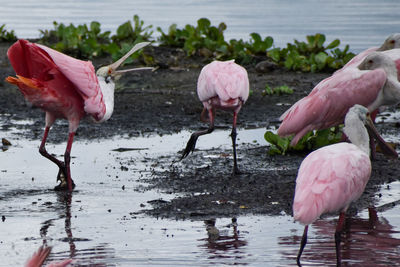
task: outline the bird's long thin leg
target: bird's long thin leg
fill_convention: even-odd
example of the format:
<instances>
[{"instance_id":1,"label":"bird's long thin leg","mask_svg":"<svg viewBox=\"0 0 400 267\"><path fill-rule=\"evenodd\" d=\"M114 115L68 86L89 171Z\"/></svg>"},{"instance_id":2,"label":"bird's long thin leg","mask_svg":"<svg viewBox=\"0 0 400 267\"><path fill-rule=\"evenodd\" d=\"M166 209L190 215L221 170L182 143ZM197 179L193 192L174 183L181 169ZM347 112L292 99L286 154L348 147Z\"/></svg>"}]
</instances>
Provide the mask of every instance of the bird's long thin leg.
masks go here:
<instances>
[{"instance_id":1,"label":"bird's long thin leg","mask_svg":"<svg viewBox=\"0 0 400 267\"><path fill-rule=\"evenodd\" d=\"M75 132L68 133L70 134L69 135L66 150L64 155L64 159L66 171L68 190L71 191L72 191L74 186L75 186L71 178L70 165L70 154L72 146L73 140L75 133Z\"/></svg>"},{"instance_id":2,"label":"bird's long thin leg","mask_svg":"<svg viewBox=\"0 0 400 267\"><path fill-rule=\"evenodd\" d=\"M237 117L237 113L238 112L234 111L233 118L233 122L231 135L233 151L234 164L233 169L233 175L238 174L240 174L240 172L237 165L237 161L236 146L236 139L237 135L236 128Z\"/></svg>"},{"instance_id":3,"label":"bird's long thin leg","mask_svg":"<svg viewBox=\"0 0 400 267\"><path fill-rule=\"evenodd\" d=\"M181 160L189 155L189 153L194 151L197 140L199 136L211 133L214 129L214 123L215 109L211 108L213 109L208 110L209 114L209 125L208 129L201 131L196 132L192 134L182 155L180 160Z\"/></svg>"},{"instance_id":4,"label":"bird's long thin leg","mask_svg":"<svg viewBox=\"0 0 400 267\"><path fill-rule=\"evenodd\" d=\"M337 224L335 234L336 255L337 259L337 266L341 266L341 252L340 250L341 236L344 224L345 218L345 212L342 211L340 214Z\"/></svg>"},{"instance_id":5,"label":"bird's long thin leg","mask_svg":"<svg viewBox=\"0 0 400 267\"><path fill-rule=\"evenodd\" d=\"M51 127L47 126L46 125L44 135L40 146L39 149L40 154L53 162L60 168L60 170L64 168L64 163L48 153L45 147L46 142L50 128Z\"/></svg>"},{"instance_id":6,"label":"bird's long thin leg","mask_svg":"<svg viewBox=\"0 0 400 267\"><path fill-rule=\"evenodd\" d=\"M306 225L304 229L303 236L302 236L300 248L297 256L297 265L300 266L301 266L300 259L305 246L306 246L307 241L308 225Z\"/></svg>"}]
</instances>

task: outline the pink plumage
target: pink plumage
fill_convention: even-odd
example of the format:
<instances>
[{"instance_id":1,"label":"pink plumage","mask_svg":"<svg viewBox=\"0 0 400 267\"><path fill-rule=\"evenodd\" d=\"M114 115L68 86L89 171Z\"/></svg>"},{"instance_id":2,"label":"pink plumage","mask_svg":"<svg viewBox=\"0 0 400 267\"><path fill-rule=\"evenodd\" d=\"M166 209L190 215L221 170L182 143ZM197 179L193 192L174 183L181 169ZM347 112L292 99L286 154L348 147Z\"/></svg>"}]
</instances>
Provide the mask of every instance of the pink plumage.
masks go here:
<instances>
[{"instance_id":1,"label":"pink plumage","mask_svg":"<svg viewBox=\"0 0 400 267\"><path fill-rule=\"evenodd\" d=\"M73 58L43 45L38 44L37 46L47 52L48 55L58 68L58 70L64 74L66 78L70 80L75 87L74 88L84 101L84 109L86 113L92 116L96 120L101 120L107 110L104 102L103 97L93 64L89 61L84 61Z\"/></svg>"},{"instance_id":2,"label":"pink plumage","mask_svg":"<svg viewBox=\"0 0 400 267\"><path fill-rule=\"evenodd\" d=\"M295 220L305 225L299 252L297 258L297 264L301 267L300 258L302 253L307 242L307 234L309 225L319 218L322 214L340 211L340 215L337 224L335 235L337 266L341 264L340 244L346 211L350 204L361 196L370 177L371 173L370 148L369 150L370 138L376 138L385 153L396 158L397 158L397 153L389 147L379 135L371 119L367 108L360 105L355 105L349 109L345 117L345 125L343 131L352 143L343 143L335 144L321 148L309 154L302 162L297 175L295 193L293 204L293 216Z\"/></svg>"},{"instance_id":3,"label":"pink plumage","mask_svg":"<svg viewBox=\"0 0 400 267\"><path fill-rule=\"evenodd\" d=\"M312 91L309 95L303 98L298 101L280 117L282 121L277 133L281 136L295 135L291 142L291 145L296 145L300 138L305 135L308 131L328 128L342 123L345 115L352 105L359 104L368 107L371 112L383 105L389 105L396 104L400 99L400 89L397 77L397 72L395 63L386 52L372 52L356 67L348 67L336 73L320 82Z\"/></svg>"},{"instance_id":4,"label":"pink plumage","mask_svg":"<svg viewBox=\"0 0 400 267\"><path fill-rule=\"evenodd\" d=\"M232 61L214 61L203 68L199 76L197 86L197 91L200 101L202 101L205 108L208 109L212 108L211 101L217 96L220 108L228 109L237 107L240 100L243 104L248 99L249 91L249 82L247 72L245 69Z\"/></svg>"},{"instance_id":5,"label":"pink plumage","mask_svg":"<svg viewBox=\"0 0 400 267\"><path fill-rule=\"evenodd\" d=\"M117 69L131 54L149 44L148 42L140 43L136 45L124 56L116 62L108 66L103 67L98 70L97 75L91 62L79 60L66 55L40 44L31 43L25 40L18 40L9 48L7 55L16 73L16 77L7 76L6 81L17 86L28 101L46 112L46 122L44 135L39 150L42 155L56 164L59 168L57 179L62 182L55 189L63 190L67 187L71 192L74 186L70 173L70 153L74 136L80 121L86 115L91 115L97 122L102 122L110 118L114 108L114 83L111 78L118 73ZM45 145L50 128L58 117L67 119L69 123L69 135L63 163L45 150ZM136 69L124 70L125 72Z\"/></svg>"},{"instance_id":6,"label":"pink plumage","mask_svg":"<svg viewBox=\"0 0 400 267\"><path fill-rule=\"evenodd\" d=\"M310 153L303 161L299 169L296 181L296 187L293 205L293 213L294 219L306 225L310 224L316 220L323 214L337 211L346 210L349 204L360 197L363 192L371 174L371 163L368 155L362 151L355 145L348 143L340 143L333 145L327 146Z\"/></svg>"},{"instance_id":7,"label":"pink plumage","mask_svg":"<svg viewBox=\"0 0 400 267\"><path fill-rule=\"evenodd\" d=\"M214 120L216 108L230 111L233 111L233 120L231 136L232 140L234 164L233 173L238 174L240 173L237 166L236 151L236 127L237 115L242 106L248 98L249 92L249 83L247 71L242 67L234 62L234 60L228 61L214 61L203 67L200 73L197 84L197 94L204 107L201 117L204 120L205 111L208 111L208 115L210 124L208 129L203 131L199 131L192 134L182 155L181 159L185 158L189 153L194 151L197 140L199 136L211 133L214 129Z\"/></svg>"},{"instance_id":8,"label":"pink plumage","mask_svg":"<svg viewBox=\"0 0 400 267\"><path fill-rule=\"evenodd\" d=\"M48 257L51 251L51 247L40 247L38 251L34 253L34 255L26 262L25 267L39 267L43 266L44 263ZM56 262L52 262L45 266L47 267L66 267L70 265L73 261L72 259L67 259L62 261Z\"/></svg>"},{"instance_id":9,"label":"pink plumage","mask_svg":"<svg viewBox=\"0 0 400 267\"><path fill-rule=\"evenodd\" d=\"M387 76L385 72L380 69L369 71L362 71L357 68L349 68L320 82L309 95L299 100L286 112L281 117L282 122L278 130L279 136L286 136L294 133L295 135L290 144L294 145L309 131L316 129L322 129L331 127L342 123L349 108L356 104L367 106L375 101L379 92L385 84Z\"/></svg>"}]
</instances>

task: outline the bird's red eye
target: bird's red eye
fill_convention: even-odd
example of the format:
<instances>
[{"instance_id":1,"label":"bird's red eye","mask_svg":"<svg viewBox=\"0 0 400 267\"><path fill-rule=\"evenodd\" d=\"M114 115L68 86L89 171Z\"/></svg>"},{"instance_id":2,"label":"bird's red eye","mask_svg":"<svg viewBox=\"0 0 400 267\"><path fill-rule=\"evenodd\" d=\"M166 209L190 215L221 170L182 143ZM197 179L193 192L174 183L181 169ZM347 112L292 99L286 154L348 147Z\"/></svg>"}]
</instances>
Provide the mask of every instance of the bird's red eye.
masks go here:
<instances>
[{"instance_id":1,"label":"bird's red eye","mask_svg":"<svg viewBox=\"0 0 400 267\"><path fill-rule=\"evenodd\" d=\"M391 40L390 43L393 44L395 43L395 40Z\"/></svg>"}]
</instances>

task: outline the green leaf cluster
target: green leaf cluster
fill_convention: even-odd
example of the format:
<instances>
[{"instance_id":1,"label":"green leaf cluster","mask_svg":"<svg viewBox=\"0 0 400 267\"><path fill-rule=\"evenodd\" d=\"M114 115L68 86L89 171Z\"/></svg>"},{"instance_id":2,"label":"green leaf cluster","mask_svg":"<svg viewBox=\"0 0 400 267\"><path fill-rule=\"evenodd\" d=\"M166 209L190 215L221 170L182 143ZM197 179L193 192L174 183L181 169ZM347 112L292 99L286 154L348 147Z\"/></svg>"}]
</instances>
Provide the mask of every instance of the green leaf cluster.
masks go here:
<instances>
[{"instance_id":1,"label":"green leaf cluster","mask_svg":"<svg viewBox=\"0 0 400 267\"><path fill-rule=\"evenodd\" d=\"M126 53L135 43L149 40L152 34L150 30L151 26L144 27L144 22L140 20L138 16L134 15L133 20L133 24L129 21L119 26L116 32L113 36L109 30L102 33L100 23L95 21L91 22L90 25L85 24L76 26L71 23L70 25L65 25L62 23L53 22L54 28L53 30L40 30L41 36L40 42L50 46L57 50L79 58L88 59L95 57L101 56L109 53L115 61L116 60ZM124 63L130 63L134 57L133 56Z\"/></svg>"},{"instance_id":2,"label":"green leaf cluster","mask_svg":"<svg viewBox=\"0 0 400 267\"><path fill-rule=\"evenodd\" d=\"M101 32L100 26L100 22L92 21L89 26L85 24L76 26L71 23L69 26L62 23L53 22L54 28L53 30L40 30L41 36L41 42L47 44L51 44L51 47L57 50L74 56L80 58L90 58L103 55L105 51L106 47L109 43L109 37L110 33L109 31Z\"/></svg>"},{"instance_id":3,"label":"green leaf cluster","mask_svg":"<svg viewBox=\"0 0 400 267\"><path fill-rule=\"evenodd\" d=\"M261 37L258 33L251 33L249 42L233 39L228 42L224 37L224 32L227 28L226 24L222 22L217 26L212 26L210 20L206 18L202 18L197 21L197 26L187 25L180 30L175 23L169 27L168 33L165 33L159 26L157 29L161 34L157 41L161 44L159 45L178 47L182 48L187 54L189 56L195 55L196 53L217 59L235 59L240 63L250 63L253 55L260 54L266 54L267 49L271 47L273 43L272 37L267 37L263 39Z\"/></svg>"},{"instance_id":4,"label":"green leaf cluster","mask_svg":"<svg viewBox=\"0 0 400 267\"><path fill-rule=\"evenodd\" d=\"M264 90L262 93L263 96L268 95L274 95L272 94L278 95L289 94L293 94L293 89L292 89L286 85L284 85L272 88L267 84L266 85Z\"/></svg>"},{"instance_id":5,"label":"green leaf cluster","mask_svg":"<svg viewBox=\"0 0 400 267\"><path fill-rule=\"evenodd\" d=\"M338 48L340 41L336 39L325 46L326 36L322 34L308 35L305 42L294 40L294 44L288 43L286 48L280 48L274 47L274 41L272 37L268 36L264 38L257 33L251 33L248 41L233 39L227 41L224 37L224 32L227 28L226 24L222 22L217 26L213 26L208 18L200 18L195 25L188 25L179 29L176 24L172 24L166 33L159 26L157 30L161 35L155 40L153 36L152 25L146 26L138 15L134 15L132 21L128 21L119 26L113 36L110 31L102 31L99 22L93 21L89 25L85 24L76 26L74 24L66 25L62 23L54 22L54 29L48 30L40 30L41 36L40 42L75 57L85 59L106 55L111 55L114 60L118 59L129 50L133 44L144 41L156 41L161 45L182 48L188 56L199 55L209 59L225 60L234 59L241 64L252 64L260 56L268 57L280 65L294 71L313 72L327 70L334 70L340 68L355 55L349 52L348 44L343 50ZM13 41L17 39L13 31L7 32L4 24L0 28L0 41ZM154 57L140 53L129 58L125 63L129 63L141 54L142 60L148 64L154 64Z\"/></svg>"},{"instance_id":6,"label":"green leaf cluster","mask_svg":"<svg viewBox=\"0 0 400 267\"><path fill-rule=\"evenodd\" d=\"M0 42L12 42L17 40L17 38L14 31L15 30L7 31L5 28L6 25L4 24L0 26Z\"/></svg>"},{"instance_id":7,"label":"green leaf cluster","mask_svg":"<svg viewBox=\"0 0 400 267\"><path fill-rule=\"evenodd\" d=\"M313 72L336 69L340 68L347 63L350 59L354 57L354 54L348 51L349 47L347 44L343 50L338 49L341 40L335 39L325 47L324 44L326 39L325 35L317 33L318 34L306 36L307 42L301 42L295 39L294 44L288 43L286 48L275 48L268 51L268 56L276 62L291 70L307 72Z\"/></svg>"},{"instance_id":8,"label":"green leaf cluster","mask_svg":"<svg viewBox=\"0 0 400 267\"><path fill-rule=\"evenodd\" d=\"M274 155L278 154L283 155L287 154L289 152L310 151L315 150L324 146L340 142L342 138L342 130L341 132L342 125L337 127L333 127L326 129L308 132L305 136L303 136L295 146L290 146L290 143L293 137L281 137L275 134L270 131L267 131L264 136L265 140L271 145L268 152L270 155Z\"/></svg>"}]
</instances>

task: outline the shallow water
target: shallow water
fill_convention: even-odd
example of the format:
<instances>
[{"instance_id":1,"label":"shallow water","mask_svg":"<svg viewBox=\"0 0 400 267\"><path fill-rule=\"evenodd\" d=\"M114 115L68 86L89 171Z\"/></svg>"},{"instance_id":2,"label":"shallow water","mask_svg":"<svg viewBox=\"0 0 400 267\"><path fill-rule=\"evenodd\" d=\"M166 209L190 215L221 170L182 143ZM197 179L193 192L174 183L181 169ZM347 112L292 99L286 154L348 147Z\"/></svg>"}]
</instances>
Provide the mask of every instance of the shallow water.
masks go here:
<instances>
[{"instance_id":1,"label":"shallow water","mask_svg":"<svg viewBox=\"0 0 400 267\"><path fill-rule=\"evenodd\" d=\"M150 161L162 155L174 155L183 148L189 135L186 131L172 135L152 135L129 139L117 136L111 140L100 140L93 142L76 140L72 150L72 171L77 187L72 195L54 192L51 188L55 183L56 168L36 152L40 141L27 141L17 137L15 128L0 134L12 142L12 146L0 154L0 216L5 216L5 221L0 222L1 237L0 266L22 266L26 259L43 243L54 246L50 259L57 260L69 257L76 259L76 266L209 266L213 265L266 266L295 266L295 260L303 228L288 215L283 213L279 216L239 216L237 229L231 225L231 218L217 218L216 225L220 232L217 239L208 236L205 225L202 221L159 219L138 214L140 210L150 208L149 200L167 200L175 196L155 191L142 191L138 179L151 175ZM400 210L399 206L383 205L400 199L400 181L382 186L377 218L365 210L348 220L348 229L344 237L343 254L344 266L370 266L399 264L400 236ZM309 241L302 258L303 266L334 266L335 256L333 234L337 217L328 217L313 224L309 232ZM198 149L206 149L219 145L221 149L230 149L229 131L216 131L213 135L199 140ZM239 147L245 144L266 145L262 137L265 129L239 130ZM48 144L47 150L61 156L65 148L65 144L54 145ZM139 149L122 152L113 151L119 148Z\"/></svg>"},{"instance_id":2,"label":"shallow water","mask_svg":"<svg viewBox=\"0 0 400 267\"><path fill-rule=\"evenodd\" d=\"M400 28L400 20L398 20L398 10L400 10L400 2L395 0L361 0L349 1L343 0L329 1L307 0L299 1L255 0L251 1L231 0L212 1L208 0L199 1L191 0L180 1L170 0L137 0L133 1L121 0L114 1L100 0L79 1L69 0L16 0L12 1L3 1L0 10L0 25L6 23L8 30L14 29L20 38L39 38L39 29L53 29L52 21L77 24L88 23L94 20L100 22L104 30L115 31L118 26L132 18L135 13L148 25L153 25L157 37L156 27L161 27L165 32L171 24L175 23L182 27L187 24L195 25L197 20L202 17L208 17L214 26L224 21L227 25L226 38L230 39L234 38L248 40L250 33L257 32L264 36L273 36L277 47L282 47L294 39L303 40L307 34L325 33L329 41L338 38L345 44L349 44L352 51L358 52L372 46L380 45L387 36Z\"/></svg>"}]
</instances>

